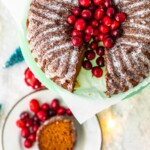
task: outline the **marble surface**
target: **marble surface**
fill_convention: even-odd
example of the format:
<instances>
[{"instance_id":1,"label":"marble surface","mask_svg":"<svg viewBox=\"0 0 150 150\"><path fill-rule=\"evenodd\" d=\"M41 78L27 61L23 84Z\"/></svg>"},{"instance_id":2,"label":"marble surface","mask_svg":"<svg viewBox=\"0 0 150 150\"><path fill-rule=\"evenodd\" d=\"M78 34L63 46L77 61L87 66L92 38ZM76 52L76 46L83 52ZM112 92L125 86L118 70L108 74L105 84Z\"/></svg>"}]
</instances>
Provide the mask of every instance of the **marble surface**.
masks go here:
<instances>
[{"instance_id":1,"label":"marble surface","mask_svg":"<svg viewBox=\"0 0 150 150\"><path fill-rule=\"evenodd\" d=\"M103 135L103 145L102 149L105 150L149 150L150 148L150 108L150 86L141 92L133 97L121 102L118 104L98 114L100 122L102 127ZM11 54L15 48L19 45L17 38L17 28L14 21L9 13L0 1L0 73L0 101L3 105L3 111L0 117L1 121L0 122L0 127L2 127L2 123L7 113L16 102L19 99L33 90L25 85L23 77L24 71L28 66L24 63L19 64L11 68L7 69L2 69L2 67L5 62ZM109 116L113 117L115 123L112 128L107 128L107 124Z\"/></svg>"}]
</instances>

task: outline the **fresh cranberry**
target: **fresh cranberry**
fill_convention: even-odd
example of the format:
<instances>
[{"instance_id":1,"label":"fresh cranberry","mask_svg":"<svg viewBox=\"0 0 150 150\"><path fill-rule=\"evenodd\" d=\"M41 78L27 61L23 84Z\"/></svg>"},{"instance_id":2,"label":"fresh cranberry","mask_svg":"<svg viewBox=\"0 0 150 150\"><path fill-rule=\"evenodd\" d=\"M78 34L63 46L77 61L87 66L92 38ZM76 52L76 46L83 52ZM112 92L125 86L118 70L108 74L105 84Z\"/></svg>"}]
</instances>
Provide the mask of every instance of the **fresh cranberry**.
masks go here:
<instances>
[{"instance_id":1,"label":"fresh cranberry","mask_svg":"<svg viewBox=\"0 0 150 150\"><path fill-rule=\"evenodd\" d=\"M89 60L85 60L87 61L84 61L82 65L84 69L89 70L93 69L92 68L92 64Z\"/></svg>"},{"instance_id":2,"label":"fresh cranberry","mask_svg":"<svg viewBox=\"0 0 150 150\"><path fill-rule=\"evenodd\" d=\"M93 40L97 42L101 41L99 40L98 37L99 33L97 36L95 36Z\"/></svg>"},{"instance_id":3,"label":"fresh cranberry","mask_svg":"<svg viewBox=\"0 0 150 150\"><path fill-rule=\"evenodd\" d=\"M45 111L41 110L38 112L37 113L37 117L40 119L38 120L45 121L47 118L47 113Z\"/></svg>"},{"instance_id":4,"label":"fresh cranberry","mask_svg":"<svg viewBox=\"0 0 150 150\"><path fill-rule=\"evenodd\" d=\"M112 38L108 38L104 40L103 43L106 48L110 48L113 47L114 43L113 39Z\"/></svg>"},{"instance_id":5,"label":"fresh cranberry","mask_svg":"<svg viewBox=\"0 0 150 150\"><path fill-rule=\"evenodd\" d=\"M92 70L92 75L98 78L100 78L103 74L103 70L99 67L93 67Z\"/></svg>"},{"instance_id":6,"label":"fresh cranberry","mask_svg":"<svg viewBox=\"0 0 150 150\"><path fill-rule=\"evenodd\" d=\"M38 131L39 127L39 125L38 124L34 124L31 128L32 133L36 133Z\"/></svg>"},{"instance_id":7,"label":"fresh cranberry","mask_svg":"<svg viewBox=\"0 0 150 150\"><path fill-rule=\"evenodd\" d=\"M75 23L76 19L77 18L73 15L69 15L71 16L68 16L68 23L72 25Z\"/></svg>"},{"instance_id":8,"label":"fresh cranberry","mask_svg":"<svg viewBox=\"0 0 150 150\"><path fill-rule=\"evenodd\" d=\"M17 119L16 124L19 128L24 128L25 126L25 122L22 120L18 120Z\"/></svg>"},{"instance_id":9,"label":"fresh cranberry","mask_svg":"<svg viewBox=\"0 0 150 150\"><path fill-rule=\"evenodd\" d=\"M27 118L25 123L26 125L26 127L31 127L33 123L32 119L28 118Z\"/></svg>"},{"instance_id":10,"label":"fresh cranberry","mask_svg":"<svg viewBox=\"0 0 150 150\"><path fill-rule=\"evenodd\" d=\"M53 110L57 110L59 107L59 100L57 99L53 99L50 105Z\"/></svg>"},{"instance_id":11,"label":"fresh cranberry","mask_svg":"<svg viewBox=\"0 0 150 150\"><path fill-rule=\"evenodd\" d=\"M103 0L93 0L93 3L96 5L101 5L103 2Z\"/></svg>"},{"instance_id":12,"label":"fresh cranberry","mask_svg":"<svg viewBox=\"0 0 150 150\"><path fill-rule=\"evenodd\" d=\"M94 50L96 50L98 47L98 43L97 42L93 42L90 44L90 48Z\"/></svg>"},{"instance_id":13,"label":"fresh cranberry","mask_svg":"<svg viewBox=\"0 0 150 150\"><path fill-rule=\"evenodd\" d=\"M98 57L100 58L97 58L96 62L98 66L103 67L104 67L104 58L102 57Z\"/></svg>"},{"instance_id":14,"label":"fresh cranberry","mask_svg":"<svg viewBox=\"0 0 150 150\"><path fill-rule=\"evenodd\" d=\"M93 36L94 34L94 36L98 36L99 32L99 29L97 28L95 29L94 30Z\"/></svg>"},{"instance_id":15,"label":"fresh cranberry","mask_svg":"<svg viewBox=\"0 0 150 150\"><path fill-rule=\"evenodd\" d=\"M25 139L24 143L24 147L27 148L31 148L33 144L31 140L27 139Z\"/></svg>"},{"instance_id":16,"label":"fresh cranberry","mask_svg":"<svg viewBox=\"0 0 150 150\"><path fill-rule=\"evenodd\" d=\"M99 28L100 32L104 34L105 34L109 32L109 27L108 27L104 25L100 25Z\"/></svg>"},{"instance_id":17,"label":"fresh cranberry","mask_svg":"<svg viewBox=\"0 0 150 150\"><path fill-rule=\"evenodd\" d=\"M38 122L39 120L37 116L35 114L32 118L32 119L34 122Z\"/></svg>"},{"instance_id":18,"label":"fresh cranberry","mask_svg":"<svg viewBox=\"0 0 150 150\"><path fill-rule=\"evenodd\" d=\"M57 111L57 115L64 115L66 113L66 109L65 108L61 106L61 108L60 106L58 110Z\"/></svg>"},{"instance_id":19,"label":"fresh cranberry","mask_svg":"<svg viewBox=\"0 0 150 150\"><path fill-rule=\"evenodd\" d=\"M85 35L84 40L84 41L88 43L89 42L91 41L92 37L91 35Z\"/></svg>"},{"instance_id":20,"label":"fresh cranberry","mask_svg":"<svg viewBox=\"0 0 150 150\"><path fill-rule=\"evenodd\" d=\"M86 27L85 32L87 35L93 35L94 34L94 30L92 26L90 26L90 25Z\"/></svg>"},{"instance_id":21,"label":"fresh cranberry","mask_svg":"<svg viewBox=\"0 0 150 150\"><path fill-rule=\"evenodd\" d=\"M76 37L82 37L83 36L82 32L77 30L73 30L72 32L72 36L74 37L78 36Z\"/></svg>"},{"instance_id":22,"label":"fresh cranberry","mask_svg":"<svg viewBox=\"0 0 150 150\"><path fill-rule=\"evenodd\" d=\"M86 23L84 19L80 18L75 22L75 29L81 31L85 29L86 25Z\"/></svg>"},{"instance_id":23,"label":"fresh cranberry","mask_svg":"<svg viewBox=\"0 0 150 150\"><path fill-rule=\"evenodd\" d=\"M115 8L111 7L107 8L106 14L108 15L106 16L113 17L116 11Z\"/></svg>"},{"instance_id":24,"label":"fresh cranberry","mask_svg":"<svg viewBox=\"0 0 150 150\"><path fill-rule=\"evenodd\" d=\"M28 139L33 142L37 141L36 140L36 135L37 134L33 133L29 135Z\"/></svg>"},{"instance_id":25,"label":"fresh cranberry","mask_svg":"<svg viewBox=\"0 0 150 150\"><path fill-rule=\"evenodd\" d=\"M115 16L116 21L120 22L121 23L125 21L126 19L126 14L121 12L119 14L118 12Z\"/></svg>"},{"instance_id":26,"label":"fresh cranberry","mask_svg":"<svg viewBox=\"0 0 150 150\"><path fill-rule=\"evenodd\" d=\"M107 26L111 26L112 21L110 17L106 16L103 18L103 24Z\"/></svg>"},{"instance_id":27,"label":"fresh cranberry","mask_svg":"<svg viewBox=\"0 0 150 150\"><path fill-rule=\"evenodd\" d=\"M104 9L99 8L97 9L96 10L94 16L96 20L99 20L103 18L104 16Z\"/></svg>"},{"instance_id":28,"label":"fresh cranberry","mask_svg":"<svg viewBox=\"0 0 150 150\"><path fill-rule=\"evenodd\" d=\"M39 111L40 105L38 101L39 100L33 99L31 100L29 106L30 104L30 110L35 113Z\"/></svg>"},{"instance_id":29,"label":"fresh cranberry","mask_svg":"<svg viewBox=\"0 0 150 150\"><path fill-rule=\"evenodd\" d=\"M48 112L48 116L51 117L56 115L56 110L50 109Z\"/></svg>"},{"instance_id":30,"label":"fresh cranberry","mask_svg":"<svg viewBox=\"0 0 150 150\"><path fill-rule=\"evenodd\" d=\"M108 34L102 34L101 32L98 36L99 41L102 41L107 38L111 36Z\"/></svg>"},{"instance_id":31,"label":"fresh cranberry","mask_svg":"<svg viewBox=\"0 0 150 150\"><path fill-rule=\"evenodd\" d=\"M21 132L21 136L25 138L27 138L29 136L30 132L28 128L24 127L25 128L22 128Z\"/></svg>"},{"instance_id":32,"label":"fresh cranberry","mask_svg":"<svg viewBox=\"0 0 150 150\"><path fill-rule=\"evenodd\" d=\"M107 8L112 6L113 2L112 0L104 0L103 4L104 2L104 4Z\"/></svg>"},{"instance_id":33,"label":"fresh cranberry","mask_svg":"<svg viewBox=\"0 0 150 150\"><path fill-rule=\"evenodd\" d=\"M72 37L72 42L73 46L77 46L78 47L82 46L83 42L83 39L80 37Z\"/></svg>"},{"instance_id":34,"label":"fresh cranberry","mask_svg":"<svg viewBox=\"0 0 150 150\"><path fill-rule=\"evenodd\" d=\"M90 6L91 0L79 0L79 2L80 6L85 7L86 7Z\"/></svg>"},{"instance_id":35,"label":"fresh cranberry","mask_svg":"<svg viewBox=\"0 0 150 150\"><path fill-rule=\"evenodd\" d=\"M89 50L85 52L85 57L89 60L93 60L95 57L96 56L94 51L93 50Z\"/></svg>"},{"instance_id":36,"label":"fresh cranberry","mask_svg":"<svg viewBox=\"0 0 150 150\"><path fill-rule=\"evenodd\" d=\"M113 20L111 25L110 28L112 30L118 29L120 27L120 23L118 21L114 20Z\"/></svg>"},{"instance_id":37,"label":"fresh cranberry","mask_svg":"<svg viewBox=\"0 0 150 150\"><path fill-rule=\"evenodd\" d=\"M29 118L29 112L25 111L20 114L20 119L25 120L27 118Z\"/></svg>"},{"instance_id":38,"label":"fresh cranberry","mask_svg":"<svg viewBox=\"0 0 150 150\"><path fill-rule=\"evenodd\" d=\"M79 7L75 7L74 6L73 13L75 16L79 16L81 12L80 8Z\"/></svg>"},{"instance_id":39,"label":"fresh cranberry","mask_svg":"<svg viewBox=\"0 0 150 150\"><path fill-rule=\"evenodd\" d=\"M104 55L104 47L101 46L97 48L99 49L96 50L97 55L102 56Z\"/></svg>"},{"instance_id":40,"label":"fresh cranberry","mask_svg":"<svg viewBox=\"0 0 150 150\"><path fill-rule=\"evenodd\" d=\"M70 108L66 109L66 114L70 116L72 116L73 115L70 109L68 109Z\"/></svg>"},{"instance_id":41,"label":"fresh cranberry","mask_svg":"<svg viewBox=\"0 0 150 150\"><path fill-rule=\"evenodd\" d=\"M45 111L48 111L50 107L49 108L49 104L45 103L41 105L41 109Z\"/></svg>"},{"instance_id":42,"label":"fresh cranberry","mask_svg":"<svg viewBox=\"0 0 150 150\"><path fill-rule=\"evenodd\" d=\"M90 24L91 24L91 26L95 28L96 27L98 27L98 21L94 19L95 20L92 20Z\"/></svg>"},{"instance_id":43,"label":"fresh cranberry","mask_svg":"<svg viewBox=\"0 0 150 150\"><path fill-rule=\"evenodd\" d=\"M96 7L92 2L89 7L89 8L92 12L95 11Z\"/></svg>"},{"instance_id":44,"label":"fresh cranberry","mask_svg":"<svg viewBox=\"0 0 150 150\"><path fill-rule=\"evenodd\" d=\"M116 37L114 38L118 38L121 37L122 33L123 32L119 29L118 29L111 31L111 36Z\"/></svg>"},{"instance_id":45,"label":"fresh cranberry","mask_svg":"<svg viewBox=\"0 0 150 150\"><path fill-rule=\"evenodd\" d=\"M86 9L82 11L81 16L85 19L90 19L92 16L92 12L88 9Z\"/></svg>"}]
</instances>

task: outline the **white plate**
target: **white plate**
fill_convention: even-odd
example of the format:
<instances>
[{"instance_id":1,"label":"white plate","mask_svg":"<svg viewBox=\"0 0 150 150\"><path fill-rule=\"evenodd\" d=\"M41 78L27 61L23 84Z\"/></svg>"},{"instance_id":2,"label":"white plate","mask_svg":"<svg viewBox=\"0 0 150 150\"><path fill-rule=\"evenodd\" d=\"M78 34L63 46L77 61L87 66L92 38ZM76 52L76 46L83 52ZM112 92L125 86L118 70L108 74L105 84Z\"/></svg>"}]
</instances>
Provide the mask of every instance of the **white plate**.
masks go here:
<instances>
[{"instance_id":1,"label":"white plate","mask_svg":"<svg viewBox=\"0 0 150 150\"><path fill-rule=\"evenodd\" d=\"M43 102L47 102L50 103L53 98L58 98L60 101L61 105L62 105L66 106L60 97L59 97L48 90L43 90L35 92L34 92L24 97L19 101L16 104L12 109L8 115L3 127L2 136L2 142L3 150L26 150L23 146L22 139L20 136L20 131L16 126L16 121L19 117L19 115L22 111L27 110L29 110L29 101L33 98L35 98L39 100L43 103ZM76 145L75 150L100 150L102 142L102 138L101 133L100 126L96 117L94 117L92 118L83 124L81 126L78 122L77 125L77 132L78 136ZM34 145L30 150L38 150L36 143Z\"/></svg>"}]
</instances>

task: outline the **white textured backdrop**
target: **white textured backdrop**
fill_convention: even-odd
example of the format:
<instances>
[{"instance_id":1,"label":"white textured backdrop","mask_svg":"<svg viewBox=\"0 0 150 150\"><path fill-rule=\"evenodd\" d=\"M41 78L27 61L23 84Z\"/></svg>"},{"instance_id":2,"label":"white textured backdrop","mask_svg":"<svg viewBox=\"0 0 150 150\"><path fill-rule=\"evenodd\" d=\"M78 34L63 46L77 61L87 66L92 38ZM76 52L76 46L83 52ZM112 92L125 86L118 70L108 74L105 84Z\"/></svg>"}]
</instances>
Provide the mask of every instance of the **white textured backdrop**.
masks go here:
<instances>
[{"instance_id":1,"label":"white textured backdrop","mask_svg":"<svg viewBox=\"0 0 150 150\"><path fill-rule=\"evenodd\" d=\"M140 93L133 97L128 100L123 101L116 105L112 107L112 111L114 118L116 122L115 127L108 131L103 131L104 135L103 150L150 150L150 86L144 90ZM15 102L23 96L27 94L32 91L32 90L25 85L23 78L24 71L27 67L25 63L20 64L8 69L1 69L3 65L8 58L12 53L14 49L18 46L18 43L15 23L9 13L2 4L0 1L0 101L3 105L4 110L3 114L0 119L0 123L4 118ZM109 109L99 114L100 119L103 125L103 120L107 120L107 116ZM9 140L8 143L9 145Z\"/></svg>"}]
</instances>

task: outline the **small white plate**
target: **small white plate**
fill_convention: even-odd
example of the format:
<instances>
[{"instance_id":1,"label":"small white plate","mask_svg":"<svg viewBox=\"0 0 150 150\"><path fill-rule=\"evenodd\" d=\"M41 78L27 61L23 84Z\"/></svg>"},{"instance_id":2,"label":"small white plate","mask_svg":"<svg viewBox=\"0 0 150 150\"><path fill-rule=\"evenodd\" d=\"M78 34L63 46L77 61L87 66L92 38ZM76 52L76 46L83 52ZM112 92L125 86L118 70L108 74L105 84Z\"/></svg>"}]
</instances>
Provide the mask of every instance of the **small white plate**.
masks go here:
<instances>
[{"instance_id":1,"label":"small white plate","mask_svg":"<svg viewBox=\"0 0 150 150\"><path fill-rule=\"evenodd\" d=\"M52 99L57 98L60 100L61 105L66 106L62 100L61 99L61 98L56 95L48 90L41 90L32 93L24 97L16 103L9 113L4 124L2 134L2 142L3 150L28 150L24 148L23 145L22 139L20 135L20 131L16 126L16 121L19 117L19 115L22 111L27 110L29 110L29 102L32 98L36 98L37 99L43 103L45 102L50 103ZM77 136L78 134L75 150L99 150L101 149L102 141L102 137L101 133L100 126L96 117L95 116L83 124L81 126L78 122L77 125ZM29 150L38 150L37 145L35 142L34 146Z\"/></svg>"}]
</instances>

